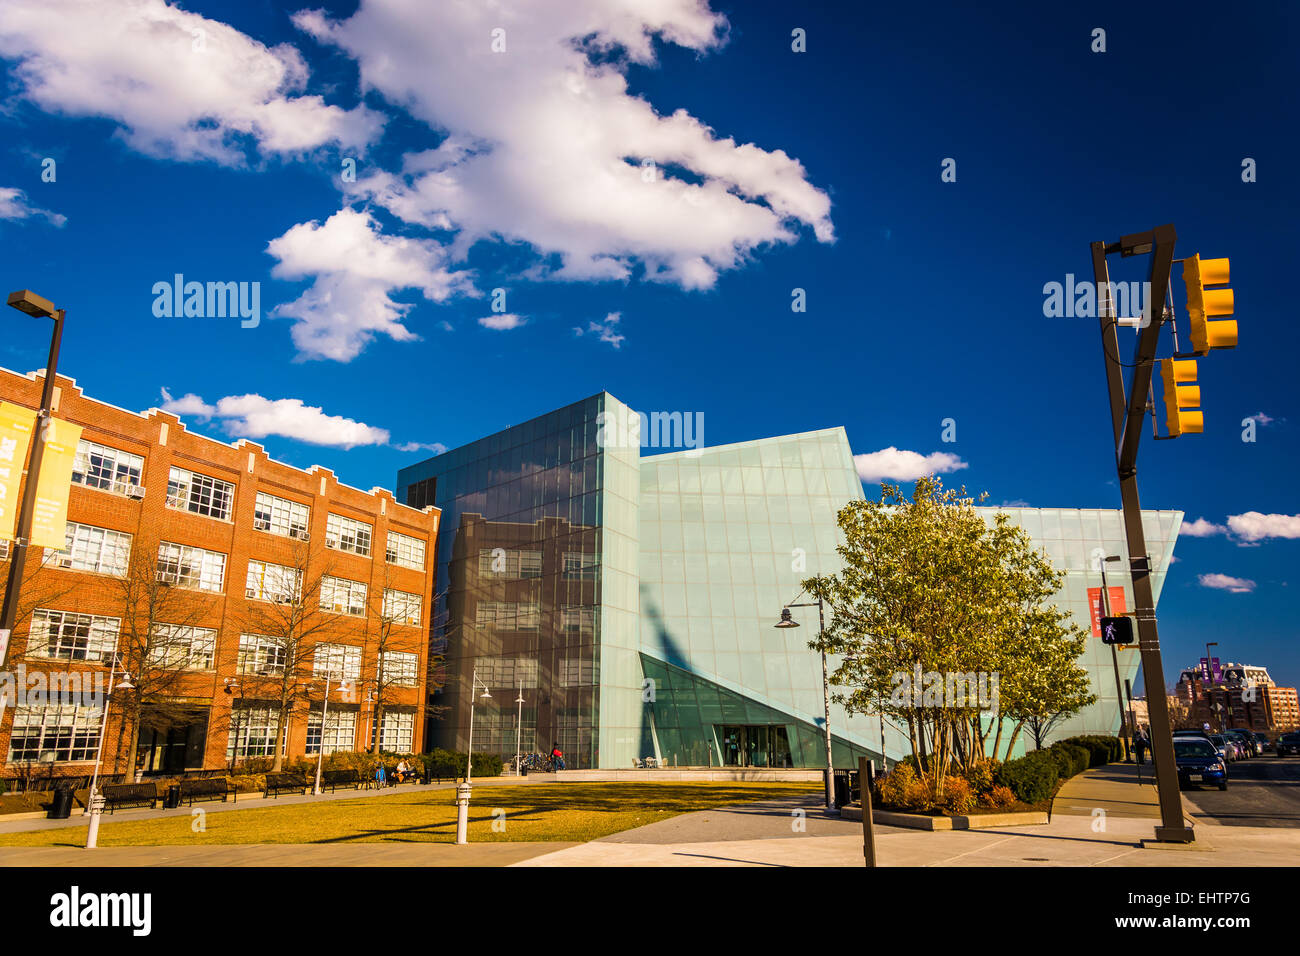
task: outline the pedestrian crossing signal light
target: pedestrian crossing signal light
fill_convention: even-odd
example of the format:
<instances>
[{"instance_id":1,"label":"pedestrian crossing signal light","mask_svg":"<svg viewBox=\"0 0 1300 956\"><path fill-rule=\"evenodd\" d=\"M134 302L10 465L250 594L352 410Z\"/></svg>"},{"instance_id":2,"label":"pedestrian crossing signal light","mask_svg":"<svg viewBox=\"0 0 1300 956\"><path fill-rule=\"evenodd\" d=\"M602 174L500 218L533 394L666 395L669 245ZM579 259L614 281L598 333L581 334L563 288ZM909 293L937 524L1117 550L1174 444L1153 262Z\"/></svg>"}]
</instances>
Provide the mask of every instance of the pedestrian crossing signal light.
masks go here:
<instances>
[{"instance_id":1,"label":"pedestrian crossing signal light","mask_svg":"<svg viewBox=\"0 0 1300 956\"><path fill-rule=\"evenodd\" d=\"M1226 286L1229 281L1229 259L1225 258L1201 260L1197 253L1183 261L1183 278L1187 295L1187 306L1193 355L1207 355L1210 349L1236 348L1238 333L1236 320L1226 320L1218 317L1232 315L1234 311L1234 292L1227 288L1206 288L1206 286Z\"/></svg>"},{"instance_id":2,"label":"pedestrian crossing signal light","mask_svg":"<svg viewBox=\"0 0 1300 956\"><path fill-rule=\"evenodd\" d=\"M1203 414L1199 409L1201 404L1199 386L1195 384L1197 372L1195 359L1164 359L1158 361L1165 411L1166 429L1169 437L1177 437L1184 433L1203 433Z\"/></svg>"},{"instance_id":3,"label":"pedestrian crossing signal light","mask_svg":"<svg viewBox=\"0 0 1300 956\"><path fill-rule=\"evenodd\" d=\"M1128 645L1134 643L1133 620L1128 616L1120 616L1116 617L1102 617L1100 623L1103 644L1118 645Z\"/></svg>"}]
</instances>

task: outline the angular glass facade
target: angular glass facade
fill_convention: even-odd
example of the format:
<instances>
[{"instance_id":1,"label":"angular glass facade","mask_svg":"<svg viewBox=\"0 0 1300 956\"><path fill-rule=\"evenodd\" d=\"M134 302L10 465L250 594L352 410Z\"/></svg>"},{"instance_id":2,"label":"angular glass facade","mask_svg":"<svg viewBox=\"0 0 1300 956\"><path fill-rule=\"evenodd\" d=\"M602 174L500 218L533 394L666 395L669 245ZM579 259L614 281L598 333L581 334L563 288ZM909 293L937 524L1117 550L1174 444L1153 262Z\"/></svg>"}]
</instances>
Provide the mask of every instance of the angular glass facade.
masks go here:
<instances>
[{"instance_id":1,"label":"angular glass facade","mask_svg":"<svg viewBox=\"0 0 1300 956\"><path fill-rule=\"evenodd\" d=\"M807 645L818 626L816 607L792 609L800 628L774 628L784 604L798 600L801 579L839 568L837 511L863 495L843 428L642 457L638 442L619 441L637 414L604 392L399 472L398 500L444 510L438 549L438 604L430 638L447 659L447 686L429 702L443 712L428 725L430 745L464 750L469 742L472 685L474 751L514 755L517 733L524 753L559 744L570 767L624 768L649 757L676 766L821 767L825 760L821 660ZM1131 608L1132 594L1120 512L1110 510L982 508L987 521L1000 511L1026 529L1067 577L1057 601L1090 629L1089 591L1102 585L1096 555L1120 554L1126 560L1106 567L1111 594ZM875 715L849 716L832 704L831 723L836 766L853 766L859 754L897 758L908 752L905 732ZM1083 732L1115 733L1119 714L1109 648L1093 638L1082 659L1100 701L1053 730L1053 738ZM1182 516L1176 511L1143 513L1158 599ZM1120 651L1121 678L1134 679L1138 666L1136 650Z\"/></svg>"}]
</instances>

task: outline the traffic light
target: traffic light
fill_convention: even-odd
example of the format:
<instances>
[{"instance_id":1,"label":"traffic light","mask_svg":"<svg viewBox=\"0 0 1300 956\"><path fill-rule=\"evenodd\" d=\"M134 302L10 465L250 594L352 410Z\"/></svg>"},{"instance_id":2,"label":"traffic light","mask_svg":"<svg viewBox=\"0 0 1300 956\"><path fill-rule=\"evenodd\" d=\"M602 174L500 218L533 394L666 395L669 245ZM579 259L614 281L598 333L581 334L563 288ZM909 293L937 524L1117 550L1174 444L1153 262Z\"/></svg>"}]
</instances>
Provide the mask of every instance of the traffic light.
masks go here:
<instances>
[{"instance_id":1,"label":"traffic light","mask_svg":"<svg viewBox=\"0 0 1300 956\"><path fill-rule=\"evenodd\" d=\"M1128 645L1134 643L1133 620L1130 616L1119 616L1117 617L1104 617L1100 620L1102 640L1104 644L1119 645Z\"/></svg>"},{"instance_id":2,"label":"traffic light","mask_svg":"<svg viewBox=\"0 0 1300 956\"><path fill-rule=\"evenodd\" d=\"M1218 319L1234 313L1234 293L1228 288L1205 289L1206 286L1225 286L1229 281L1229 259L1225 258L1201 260L1197 253L1183 260L1183 278L1187 295L1187 307L1193 355L1207 355L1210 349L1237 347L1237 321Z\"/></svg>"},{"instance_id":3,"label":"traffic light","mask_svg":"<svg viewBox=\"0 0 1300 956\"><path fill-rule=\"evenodd\" d=\"M1200 387L1195 384L1197 372L1195 359L1164 359L1158 361L1165 411L1166 429L1169 437L1177 437L1184 433L1203 433L1203 414L1200 410Z\"/></svg>"}]
</instances>

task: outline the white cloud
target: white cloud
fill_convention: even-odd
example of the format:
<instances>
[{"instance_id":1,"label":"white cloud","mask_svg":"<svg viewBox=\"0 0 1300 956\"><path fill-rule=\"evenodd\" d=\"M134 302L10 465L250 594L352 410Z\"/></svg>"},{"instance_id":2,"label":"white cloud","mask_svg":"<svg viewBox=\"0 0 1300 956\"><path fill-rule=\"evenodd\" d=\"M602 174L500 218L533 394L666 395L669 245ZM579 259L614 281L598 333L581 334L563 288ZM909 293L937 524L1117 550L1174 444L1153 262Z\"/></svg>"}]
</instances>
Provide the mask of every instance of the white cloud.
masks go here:
<instances>
[{"instance_id":1,"label":"white cloud","mask_svg":"<svg viewBox=\"0 0 1300 956\"><path fill-rule=\"evenodd\" d=\"M24 191L14 187L0 187L0 220L20 220L38 216L44 218L57 227L62 227L67 221L66 216L30 204Z\"/></svg>"},{"instance_id":2,"label":"white cloud","mask_svg":"<svg viewBox=\"0 0 1300 956\"><path fill-rule=\"evenodd\" d=\"M581 280L626 280L640 264L648 278L695 290L712 287L721 271L739 267L763 245L794 242L803 226L825 243L833 240L829 196L809 182L803 165L782 151L720 137L705 123L682 110L664 116L627 89L629 65L654 66L656 38L704 54L724 44L726 21L702 0L537 0L525 4L429 3L425 0L365 0L353 17L336 22L317 10L300 12L293 20L304 31L351 54L359 63L362 83L448 138L436 149L407 156L401 173L379 172L348 186L353 195L376 201L407 222L456 231L458 254L482 238L530 243L546 261L534 274ZM493 30L504 30L505 53L492 52Z\"/></svg>"},{"instance_id":3,"label":"white cloud","mask_svg":"<svg viewBox=\"0 0 1300 956\"><path fill-rule=\"evenodd\" d=\"M886 480L910 482L929 475L948 473L970 467L958 456L950 453L936 452L925 455L891 446L885 449L871 453L855 455L853 460L859 477L864 481L876 483Z\"/></svg>"},{"instance_id":4,"label":"white cloud","mask_svg":"<svg viewBox=\"0 0 1300 956\"><path fill-rule=\"evenodd\" d=\"M1215 524L1202 517L1190 522L1184 522L1181 527L1180 536L1195 537L1210 537L1228 533L1227 526Z\"/></svg>"},{"instance_id":5,"label":"white cloud","mask_svg":"<svg viewBox=\"0 0 1300 956\"><path fill-rule=\"evenodd\" d=\"M1252 593L1257 585L1254 581L1230 576L1218 573L1198 575L1198 582L1201 586L1214 589L1226 590L1232 593Z\"/></svg>"},{"instance_id":6,"label":"white cloud","mask_svg":"<svg viewBox=\"0 0 1300 956\"><path fill-rule=\"evenodd\" d=\"M279 260L271 275L285 279L314 278L313 285L295 300L276 306L271 315L297 319L291 335L302 357L350 361L379 333L402 342L418 338L401 321L412 306L395 302L390 293L405 288L418 288L428 301L445 302L456 291L474 294L468 272L448 270L445 249L435 241L383 235L369 213L343 208L322 224L315 222L299 224L268 244L267 252Z\"/></svg>"},{"instance_id":7,"label":"white cloud","mask_svg":"<svg viewBox=\"0 0 1300 956\"><path fill-rule=\"evenodd\" d=\"M348 449L356 446L388 444L390 436L387 430L370 426L345 417L325 414L321 407L307 405L300 399L269 399L256 394L223 397L213 406L192 392L176 400L163 388L164 410L179 415L191 415L205 419L219 419L227 433L235 437L260 439L270 436L279 436L317 445Z\"/></svg>"},{"instance_id":8,"label":"white cloud","mask_svg":"<svg viewBox=\"0 0 1300 956\"><path fill-rule=\"evenodd\" d=\"M586 330L579 327L574 327L575 336L581 337L585 334L589 333L597 335L600 342L609 343L615 350L620 349L626 337L617 330L621 319L621 312L611 312L601 321L591 321Z\"/></svg>"},{"instance_id":9,"label":"white cloud","mask_svg":"<svg viewBox=\"0 0 1300 956\"><path fill-rule=\"evenodd\" d=\"M1247 416L1247 420L1256 422L1259 426L1266 426L1277 420L1262 412L1261 412L1251 416Z\"/></svg>"},{"instance_id":10,"label":"white cloud","mask_svg":"<svg viewBox=\"0 0 1300 956\"><path fill-rule=\"evenodd\" d=\"M407 442L393 445L394 449L400 452L408 452L427 451L431 452L435 455L440 455L446 452L448 448L445 444L436 442L432 443Z\"/></svg>"},{"instance_id":11,"label":"white cloud","mask_svg":"<svg viewBox=\"0 0 1300 956\"><path fill-rule=\"evenodd\" d=\"M7 0L0 5L0 58L18 61L12 71L21 96L50 113L108 118L119 123L119 135L135 150L160 157L241 165L249 142L270 153L296 154L330 143L358 150L378 137L384 118L363 106L348 110L326 104L320 96L303 94L309 73L302 55L287 43L270 48L227 25L155 0Z\"/></svg>"},{"instance_id":12,"label":"white cloud","mask_svg":"<svg viewBox=\"0 0 1300 956\"><path fill-rule=\"evenodd\" d=\"M1252 511L1237 515L1232 515L1227 518L1228 526L1235 535L1246 542L1257 542L1265 539L1276 538L1291 539L1300 538L1300 515L1264 514L1257 511Z\"/></svg>"},{"instance_id":13,"label":"white cloud","mask_svg":"<svg viewBox=\"0 0 1300 956\"><path fill-rule=\"evenodd\" d=\"M212 418L216 413L216 407L207 404L200 396L193 393L188 393L179 398L174 398L167 389L163 388L161 392L163 401L162 410L166 411L178 416L191 416L206 420Z\"/></svg>"},{"instance_id":14,"label":"white cloud","mask_svg":"<svg viewBox=\"0 0 1300 956\"><path fill-rule=\"evenodd\" d=\"M512 330L521 327L527 323L526 317L511 313L494 313L478 319L478 324L485 328L498 331Z\"/></svg>"}]
</instances>

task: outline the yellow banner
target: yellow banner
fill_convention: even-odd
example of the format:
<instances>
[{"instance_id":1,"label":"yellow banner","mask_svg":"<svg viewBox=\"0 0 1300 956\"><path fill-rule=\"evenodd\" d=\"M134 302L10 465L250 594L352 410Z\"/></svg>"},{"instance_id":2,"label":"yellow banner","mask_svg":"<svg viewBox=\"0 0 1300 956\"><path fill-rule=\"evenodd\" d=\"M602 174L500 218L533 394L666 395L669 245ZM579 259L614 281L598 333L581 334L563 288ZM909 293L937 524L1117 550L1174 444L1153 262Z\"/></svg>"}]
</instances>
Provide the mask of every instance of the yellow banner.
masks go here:
<instances>
[{"instance_id":1,"label":"yellow banner","mask_svg":"<svg viewBox=\"0 0 1300 956\"><path fill-rule=\"evenodd\" d=\"M0 539L13 540L18 516L21 509L20 484L36 420L36 411L8 402L0 402Z\"/></svg>"},{"instance_id":2,"label":"yellow banner","mask_svg":"<svg viewBox=\"0 0 1300 956\"><path fill-rule=\"evenodd\" d=\"M76 449L82 433L82 426L51 418L48 425L38 480L30 542L31 547L44 547L60 550L66 547L66 524L68 500Z\"/></svg>"}]
</instances>

